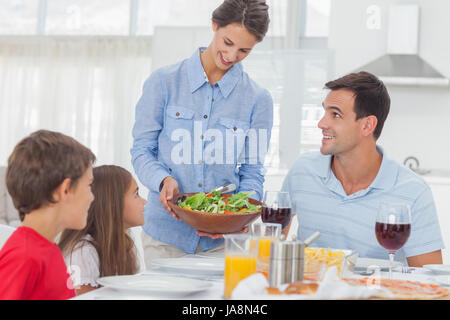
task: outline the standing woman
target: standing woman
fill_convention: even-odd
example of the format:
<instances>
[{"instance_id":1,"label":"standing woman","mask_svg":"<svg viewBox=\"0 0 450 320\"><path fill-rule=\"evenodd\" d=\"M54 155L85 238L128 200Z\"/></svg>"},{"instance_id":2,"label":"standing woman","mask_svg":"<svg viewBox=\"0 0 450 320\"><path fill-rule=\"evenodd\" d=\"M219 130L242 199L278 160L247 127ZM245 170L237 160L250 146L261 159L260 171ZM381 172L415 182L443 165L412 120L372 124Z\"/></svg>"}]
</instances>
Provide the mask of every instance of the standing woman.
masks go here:
<instances>
[{"instance_id":1,"label":"standing woman","mask_svg":"<svg viewBox=\"0 0 450 320\"><path fill-rule=\"evenodd\" d=\"M180 220L166 203L179 193L194 192L207 192L228 182L236 184L238 191L256 191L255 199L262 199L264 176L264 155L255 157L255 150L261 155L267 152L273 120L273 103L269 92L256 84L243 70L241 61L246 58L257 43L263 40L269 25L268 7L264 0L225 0L212 14L213 39L208 48L198 48L191 57L176 64L158 69L145 81L142 95L137 104L133 134L134 142L131 151L133 165L138 178L149 190L148 203L145 209L145 224L143 228L143 244L147 265L152 259L166 257L178 257L188 253L217 250L224 246L222 236L199 232Z\"/></svg>"}]
</instances>

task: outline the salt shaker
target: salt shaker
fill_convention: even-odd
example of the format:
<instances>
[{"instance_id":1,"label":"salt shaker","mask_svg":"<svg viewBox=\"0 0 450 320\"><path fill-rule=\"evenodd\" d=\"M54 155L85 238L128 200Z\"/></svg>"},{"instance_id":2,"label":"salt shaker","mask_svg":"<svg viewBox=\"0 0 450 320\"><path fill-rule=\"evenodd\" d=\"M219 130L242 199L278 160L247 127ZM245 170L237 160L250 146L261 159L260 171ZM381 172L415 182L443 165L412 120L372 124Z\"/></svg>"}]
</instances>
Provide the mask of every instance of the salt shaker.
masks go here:
<instances>
[{"instance_id":1,"label":"salt shaker","mask_svg":"<svg viewBox=\"0 0 450 320\"><path fill-rule=\"evenodd\" d=\"M282 284L291 283L292 277L292 272L293 242L275 241L271 243L269 270L269 286L274 287L278 286Z\"/></svg>"},{"instance_id":2,"label":"salt shaker","mask_svg":"<svg viewBox=\"0 0 450 320\"><path fill-rule=\"evenodd\" d=\"M304 257L305 247L305 243L298 241L293 241L292 244L292 265L291 282L299 281L303 281L304 275L304 266L305 262Z\"/></svg>"}]
</instances>

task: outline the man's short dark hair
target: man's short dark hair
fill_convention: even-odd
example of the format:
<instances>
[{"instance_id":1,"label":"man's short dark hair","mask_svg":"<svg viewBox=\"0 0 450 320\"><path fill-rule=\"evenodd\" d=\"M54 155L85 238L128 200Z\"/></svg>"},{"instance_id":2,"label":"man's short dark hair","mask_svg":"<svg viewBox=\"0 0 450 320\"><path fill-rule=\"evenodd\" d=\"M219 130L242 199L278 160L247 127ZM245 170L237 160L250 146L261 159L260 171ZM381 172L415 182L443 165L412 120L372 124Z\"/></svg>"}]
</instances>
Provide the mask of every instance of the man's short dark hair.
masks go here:
<instances>
[{"instance_id":1,"label":"man's short dark hair","mask_svg":"<svg viewBox=\"0 0 450 320\"><path fill-rule=\"evenodd\" d=\"M381 134L385 121L389 113L390 107L390 97L384 83L371 73L362 71L357 73L352 73L340 78L325 84L325 88L329 89L333 91L343 89L353 92L355 97L354 108L357 120L361 118L373 115L377 118L378 122L373 134L376 140Z\"/></svg>"}]
</instances>

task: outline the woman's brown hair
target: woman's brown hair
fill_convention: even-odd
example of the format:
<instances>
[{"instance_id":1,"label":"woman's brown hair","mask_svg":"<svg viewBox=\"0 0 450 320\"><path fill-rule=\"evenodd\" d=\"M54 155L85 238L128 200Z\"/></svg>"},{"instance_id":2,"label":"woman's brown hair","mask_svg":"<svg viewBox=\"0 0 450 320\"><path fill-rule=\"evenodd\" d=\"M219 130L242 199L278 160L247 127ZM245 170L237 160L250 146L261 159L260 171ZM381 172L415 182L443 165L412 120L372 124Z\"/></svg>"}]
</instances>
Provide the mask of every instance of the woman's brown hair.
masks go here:
<instances>
[{"instance_id":1,"label":"woman's brown hair","mask_svg":"<svg viewBox=\"0 0 450 320\"><path fill-rule=\"evenodd\" d=\"M270 20L268 12L268 6L265 0L226 0L216 9L215 9L212 15L212 20L217 24L219 28L224 27L232 23L237 23L245 27L249 32L255 36L258 42L262 41L268 30Z\"/></svg>"},{"instance_id":2,"label":"woman's brown hair","mask_svg":"<svg viewBox=\"0 0 450 320\"><path fill-rule=\"evenodd\" d=\"M65 257L72 255L73 250L84 244L83 242L92 244L98 253L100 265L100 277L106 276L135 274L138 270L134 242L126 232L124 228L123 216L125 195L131 184L132 180L131 174L126 170L120 167L112 165L105 165L93 168L94 181L92 187L92 191L95 197L89 209L86 229L80 230L67 230L62 233L59 243L59 247ZM88 234L92 237L92 241L85 238Z\"/></svg>"}]
</instances>

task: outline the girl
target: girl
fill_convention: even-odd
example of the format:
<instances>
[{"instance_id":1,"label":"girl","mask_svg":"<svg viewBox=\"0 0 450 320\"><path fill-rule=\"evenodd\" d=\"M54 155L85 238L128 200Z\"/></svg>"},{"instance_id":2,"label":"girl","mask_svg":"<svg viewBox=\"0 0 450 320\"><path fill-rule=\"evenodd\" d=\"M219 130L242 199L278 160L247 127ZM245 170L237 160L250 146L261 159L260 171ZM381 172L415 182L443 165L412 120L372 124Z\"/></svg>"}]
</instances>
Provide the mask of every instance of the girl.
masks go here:
<instances>
[{"instance_id":1,"label":"girl","mask_svg":"<svg viewBox=\"0 0 450 320\"><path fill-rule=\"evenodd\" d=\"M90 291L98 287L96 280L100 277L118 275L136 274L140 268L133 239L128 234L127 229L144 224L143 212L146 201L139 196L137 183L127 170L117 166L110 165L97 167L93 169L94 182L91 188L95 198L89 210L88 219L86 228L80 231L74 230L66 230L62 234L59 242L59 246L72 273L75 286L82 286L76 290L77 295Z\"/></svg>"},{"instance_id":2,"label":"girl","mask_svg":"<svg viewBox=\"0 0 450 320\"><path fill-rule=\"evenodd\" d=\"M181 256L187 253L215 250L224 244L222 236L198 232L180 220L169 208L168 202L179 193L192 192L207 192L228 182L235 183L238 191L256 191L255 197L261 199L264 179L264 154L269 143L273 120L273 103L269 92L258 85L244 72L241 62L248 56L255 45L263 39L268 29L269 22L268 7L264 0L226 0L212 14L213 39L207 48L198 48L191 57L176 64L156 70L145 82L142 95L136 106L136 119L133 130L134 143L131 150L133 167L140 180L150 190L148 199L153 205L145 209L146 223L142 232L146 263L155 258ZM249 154L258 149L258 158ZM258 137L257 143L251 136Z\"/></svg>"}]
</instances>

